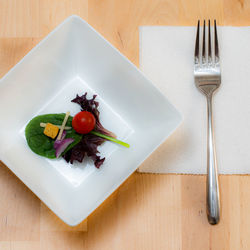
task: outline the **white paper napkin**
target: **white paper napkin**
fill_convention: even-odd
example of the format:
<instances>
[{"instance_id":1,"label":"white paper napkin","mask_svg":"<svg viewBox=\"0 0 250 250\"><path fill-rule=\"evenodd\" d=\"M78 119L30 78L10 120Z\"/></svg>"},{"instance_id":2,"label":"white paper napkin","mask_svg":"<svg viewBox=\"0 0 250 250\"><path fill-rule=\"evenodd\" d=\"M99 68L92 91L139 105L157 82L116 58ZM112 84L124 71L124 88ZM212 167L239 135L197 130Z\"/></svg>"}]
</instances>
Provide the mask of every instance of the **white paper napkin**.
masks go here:
<instances>
[{"instance_id":1,"label":"white paper napkin","mask_svg":"<svg viewBox=\"0 0 250 250\"><path fill-rule=\"evenodd\" d=\"M206 173L206 127L207 123L206 108L206 99L196 88L194 84L193 69L193 59L196 31L196 27L185 27L145 26L140 28L140 64L142 70L179 110L183 115L184 119L183 123L165 143L150 156L150 157L138 170L142 172L163 173L178 173L201 174ZM219 173L226 174L243 174L250 173L250 27L222 27L218 29L221 62L222 78L222 85L214 97L214 123L218 165Z\"/></svg>"}]
</instances>

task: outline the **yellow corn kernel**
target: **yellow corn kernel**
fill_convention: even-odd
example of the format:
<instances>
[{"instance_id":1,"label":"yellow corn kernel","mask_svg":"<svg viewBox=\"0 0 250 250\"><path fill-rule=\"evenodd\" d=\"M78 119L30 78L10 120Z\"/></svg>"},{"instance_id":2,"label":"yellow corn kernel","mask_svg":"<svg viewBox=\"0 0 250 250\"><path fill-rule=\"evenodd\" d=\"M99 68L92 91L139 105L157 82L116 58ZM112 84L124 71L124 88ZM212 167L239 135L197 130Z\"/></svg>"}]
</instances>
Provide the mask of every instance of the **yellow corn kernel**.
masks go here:
<instances>
[{"instance_id":1,"label":"yellow corn kernel","mask_svg":"<svg viewBox=\"0 0 250 250\"><path fill-rule=\"evenodd\" d=\"M59 129L58 127L50 123L47 123L46 125L43 133L47 136L53 138L51 139L55 139L56 135L57 136Z\"/></svg>"}]
</instances>

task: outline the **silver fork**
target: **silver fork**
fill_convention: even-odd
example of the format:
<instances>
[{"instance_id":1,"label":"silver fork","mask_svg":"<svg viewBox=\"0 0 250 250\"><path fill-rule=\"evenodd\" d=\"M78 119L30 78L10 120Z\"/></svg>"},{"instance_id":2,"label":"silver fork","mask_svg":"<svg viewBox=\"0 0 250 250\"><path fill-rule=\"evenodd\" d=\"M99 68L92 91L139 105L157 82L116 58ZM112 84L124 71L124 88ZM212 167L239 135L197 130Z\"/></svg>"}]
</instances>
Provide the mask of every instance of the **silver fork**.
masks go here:
<instances>
[{"instance_id":1,"label":"silver fork","mask_svg":"<svg viewBox=\"0 0 250 250\"><path fill-rule=\"evenodd\" d=\"M213 128L212 107L212 100L214 92L221 84L221 76L219 56L218 40L217 33L216 20L214 20L214 47L212 52L211 40L210 21L209 19L208 26L208 39L206 39L206 23L204 20L203 31L203 36L200 50L200 21L198 21L197 30L195 49L194 60L194 75L196 87L206 96L207 100L207 112L208 116L207 135L207 188L206 192L207 208L207 215L209 223L213 225L218 223L220 219L220 200L218 178L216 156L214 138ZM207 43L207 49L205 48Z\"/></svg>"}]
</instances>

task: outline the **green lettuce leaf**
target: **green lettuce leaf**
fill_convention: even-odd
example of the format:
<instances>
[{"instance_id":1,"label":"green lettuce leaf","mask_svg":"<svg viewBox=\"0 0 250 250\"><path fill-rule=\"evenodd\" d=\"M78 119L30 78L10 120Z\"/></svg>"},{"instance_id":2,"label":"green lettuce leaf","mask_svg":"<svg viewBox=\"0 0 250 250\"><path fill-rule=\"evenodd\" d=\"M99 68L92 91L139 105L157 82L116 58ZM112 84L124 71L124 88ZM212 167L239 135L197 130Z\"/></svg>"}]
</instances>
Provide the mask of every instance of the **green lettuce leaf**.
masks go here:
<instances>
[{"instance_id":1,"label":"green lettuce leaf","mask_svg":"<svg viewBox=\"0 0 250 250\"><path fill-rule=\"evenodd\" d=\"M41 156L43 156L51 159L56 158L55 154L54 143L55 139L50 138L43 134L44 128L40 127L40 123L51 123L55 125L61 125L64 119L65 115L65 113L61 113L59 114L52 114L40 115L33 118L27 125L25 129L25 134L28 145L33 152ZM66 153L69 150L81 141L82 135L78 134L73 128L71 130L67 130L67 133L66 138L73 138L74 142L68 146L62 155ZM72 121L73 117L69 116L66 126L68 126L72 127Z\"/></svg>"}]
</instances>

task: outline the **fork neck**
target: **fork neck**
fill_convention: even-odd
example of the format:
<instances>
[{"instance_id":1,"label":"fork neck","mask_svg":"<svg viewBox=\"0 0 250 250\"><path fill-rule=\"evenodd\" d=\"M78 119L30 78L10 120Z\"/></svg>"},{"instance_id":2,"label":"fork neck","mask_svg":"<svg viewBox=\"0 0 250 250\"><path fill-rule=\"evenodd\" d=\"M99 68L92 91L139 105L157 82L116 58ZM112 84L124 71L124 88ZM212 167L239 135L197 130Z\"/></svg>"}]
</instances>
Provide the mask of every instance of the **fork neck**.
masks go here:
<instances>
[{"instance_id":1,"label":"fork neck","mask_svg":"<svg viewBox=\"0 0 250 250\"><path fill-rule=\"evenodd\" d=\"M213 92L208 95L206 95L207 99L207 104L208 114L208 118L212 118L211 116L212 114L212 102ZM209 120L211 119L207 119Z\"/></svg>"},{"instance_id":2,"label":"fork neck","mask_svg":"<svg viewBox=\"0 0 250 250\"><path fill-rule=\"evenodd\" d=\"M200 86L200 90L206 95L206 97L211 99L215 90L219 87L218 86L209 84L210 85L203 85L201 88Z\"/></svg>"}]
</instances>

